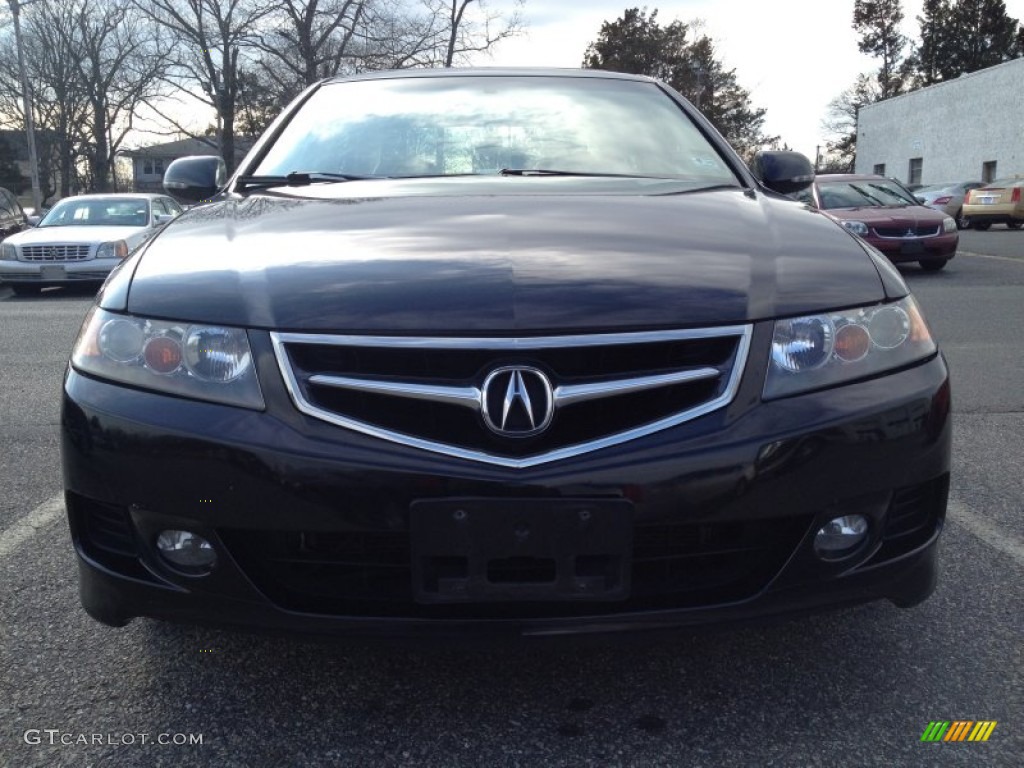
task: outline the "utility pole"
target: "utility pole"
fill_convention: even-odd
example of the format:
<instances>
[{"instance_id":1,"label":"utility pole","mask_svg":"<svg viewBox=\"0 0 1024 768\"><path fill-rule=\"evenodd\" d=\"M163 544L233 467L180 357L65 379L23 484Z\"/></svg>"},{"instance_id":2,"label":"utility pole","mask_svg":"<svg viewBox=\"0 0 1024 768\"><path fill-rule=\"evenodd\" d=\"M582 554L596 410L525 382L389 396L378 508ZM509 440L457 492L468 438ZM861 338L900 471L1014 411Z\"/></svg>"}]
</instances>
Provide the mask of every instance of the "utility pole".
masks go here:
<instances>
[{"instance_id":1,"label":"utility pole","mask_svg":"<svg viewBox=\"0 0 1024 768\"><path fill-rule=\"evenodd\" d=\"M42 205L35 137L34 122L27 75L24 60L23 48L20 25L20 18L21 0L8 0L12 15L15 33L19 72L22 89L28 157L33 197L33 203L36 215L40 214Z\"/></svg>"}]
</instances>

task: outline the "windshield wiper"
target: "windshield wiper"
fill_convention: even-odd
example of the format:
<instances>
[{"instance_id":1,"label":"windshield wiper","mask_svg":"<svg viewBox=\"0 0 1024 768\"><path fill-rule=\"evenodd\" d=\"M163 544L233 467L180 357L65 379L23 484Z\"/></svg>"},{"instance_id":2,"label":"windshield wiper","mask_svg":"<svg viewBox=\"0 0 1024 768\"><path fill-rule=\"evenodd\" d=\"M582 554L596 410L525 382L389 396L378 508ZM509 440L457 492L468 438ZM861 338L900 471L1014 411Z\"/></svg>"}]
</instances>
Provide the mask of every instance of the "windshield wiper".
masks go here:
<instances>
[{"instance_id":1,"label":"windshield wiper","mask_svg":"<svg viewBox=\"0 0 1024 768\"><path fill-rule=\"evenodd\" d=\"M872 204L867 207L884 207L886 203L855 184L851 183L850 182L849 187L868 200ZM857 208L862 206L853 206Z\"/></svg>"},{"instance_id":2,"label":"windshield wiper","mask_svg":"<svg viewBox=\"0 0 1024 768\"><path fill-rule=\"evenodd\" d=\"M371 177L346 174L319 172L292 172L284 176L266 175L244 176L238 178L236 182L236 188L240 190L252 187L297 186L306 186L316 183L339 183L354 180L361 180L380 177Z\"/></svg>"},{"instance_id":3,"label":"windshield wiper","mask_svg":"<svg viewBox=\"0 0 1024 768\"><path fill-rule=\"evenodd\" d=\"M894 203L885 203L889 207L914 205L918 204L916 200L912 202L907 200L904 197L893 190L875 183L868 184L873 189L898 201Z\"/></svg>"},{"instance_id":4,"label":"windshield wiper","mask_svg":"<svg viewBox=\"0 0 1024 768\"><path fill-rule=\"evenodd\" d=\"M605 177L628 178L652 178L633 174L625 174L601 172L590 172L535 168L503 168L498 171L498 175L505 176L560 176L583 177Z\"/></svg>"}]
</instances>

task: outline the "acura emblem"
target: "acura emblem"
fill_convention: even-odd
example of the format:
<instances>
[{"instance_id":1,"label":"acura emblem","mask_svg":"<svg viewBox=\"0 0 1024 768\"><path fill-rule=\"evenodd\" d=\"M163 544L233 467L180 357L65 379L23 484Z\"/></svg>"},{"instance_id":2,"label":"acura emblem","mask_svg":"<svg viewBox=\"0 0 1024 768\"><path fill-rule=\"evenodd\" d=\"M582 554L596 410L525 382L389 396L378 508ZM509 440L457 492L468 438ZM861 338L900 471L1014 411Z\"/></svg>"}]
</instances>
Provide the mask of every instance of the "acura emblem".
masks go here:
<instances>
[{"instance_id":1,"label":"acura emblem","mask_svg":"<svg viewBox=\"0 0 1024 768\"><path fill-rule=\"evenodd\" d=\"M553 417L553 394L551 385L546 375L533 367L510 366L494 370L485 379L481 394L482 415L487 427L497 434L507 437L529 437L540 433L548 427Z\"/></svg>"}]
</instances>

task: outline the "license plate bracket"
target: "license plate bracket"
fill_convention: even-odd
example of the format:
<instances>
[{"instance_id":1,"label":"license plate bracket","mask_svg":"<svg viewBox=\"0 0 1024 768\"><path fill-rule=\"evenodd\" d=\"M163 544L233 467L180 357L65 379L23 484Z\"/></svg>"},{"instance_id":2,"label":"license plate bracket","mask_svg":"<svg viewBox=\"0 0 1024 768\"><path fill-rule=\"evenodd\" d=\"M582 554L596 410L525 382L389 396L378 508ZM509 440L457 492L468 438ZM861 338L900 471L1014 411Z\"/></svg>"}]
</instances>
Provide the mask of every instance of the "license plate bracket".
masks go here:
<instances>
[{"instance_id":1,"label":"license plate bracket","mask_svg":"<svg viewBox=\"0 0 1024 768\"><path fill-rule=\"evenodd\" d=\"M40 279L44 281L57 280L66 280L66 270L64 266L60 265L43 265L40 269Z\"/></svg>"},{"instance_id":2,"label":"license plate bracket","mask_svg":"<svg viewBox=\"0 0 1024 768\"><path fill-rule=\"evenodd\" d=\"M633 506L628 500L464 499L418 500L409 508L414 599L423 604L564 600L581 601L621 601L629 596L633 524Z\"/></svg>"},{"instance_id":3,"label":"license plate bracket","mask_svg":"<svg viewBox=\"0 0 1024 768\"><path fill-rule=\"evenodd\" d=\"M909 241L901 244L901 255L915 255L922 254L925 250L922 242L918 241Z\"/></svg>"}]
</instances>

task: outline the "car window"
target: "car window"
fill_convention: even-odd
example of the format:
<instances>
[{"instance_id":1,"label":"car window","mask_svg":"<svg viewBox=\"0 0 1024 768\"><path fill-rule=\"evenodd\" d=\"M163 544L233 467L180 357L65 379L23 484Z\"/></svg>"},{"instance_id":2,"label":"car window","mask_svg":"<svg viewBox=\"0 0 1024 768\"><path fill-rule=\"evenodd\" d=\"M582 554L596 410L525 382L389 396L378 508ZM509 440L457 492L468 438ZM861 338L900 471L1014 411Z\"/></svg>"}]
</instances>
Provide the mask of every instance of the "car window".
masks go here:
<instances>
[{"instance_id":1,"label":"car window","mask_svg":"<svg viewBox=\"0 0 1024 768\"><path fill-rule=\"evenodd\" d=\"M160 215L164 215L168 213L166 206L163 199L157 198L152 201L153 210L155 214Z\"/></svg>"},{"instance_id":2,"label":"car window","mask_svg":"<svg viewBox=\"0 0 1024 768\"><path fill-rule=\"evenodd\" d=\"M819 196L822 208L826 209L864 207L876 207L918 205L918 201L900 186L887 180L861 179L857 180L824 182L819 185Z\"/></svg>"},{"instance_id":3,"label":"car window","mask_svg":"<svg viewBox=\"0 0 1024 768\"><path fill-rule=\"evenodd\" d=\"M317 91L287 125L254 172L259 175L282 175L294 172L321 172L376 177L395 177L494 174L503 169L547 169L584 173L671 177L704 182L738 184L733 172L681 109L659 86L604 79L539 78L486 76L376 80L328 84Z\"/></svg>"},{"instance_id":4,"label":"car window","mask_svg":"<svg viewBox=\"0 0 1024 768\"><path fill-rule=\"evenodd\" d=\"M147 200L132 198L69 198L59 202L40 222L39 227L62 226L129 226L138 227L147 226L149 222L149 205Z\"/></svg>"},{"instance_id":5,"label":"car window","mask_svg":"<svg viewBox=\"0 0 1024 768\"><path fill-rule=\"evenodd\" d=\"M182 211L181 207L171 198L159 198L163 202L168 213L175 216L179 215Z\"/></svg>"}]
</instances>

